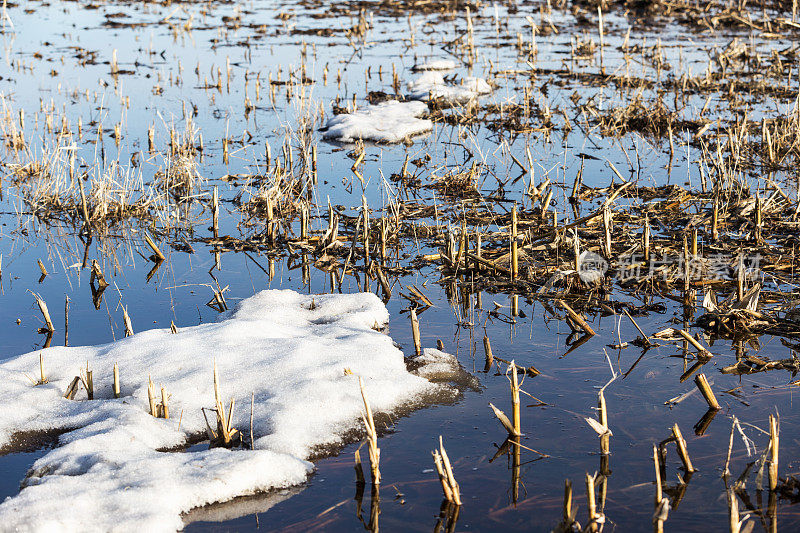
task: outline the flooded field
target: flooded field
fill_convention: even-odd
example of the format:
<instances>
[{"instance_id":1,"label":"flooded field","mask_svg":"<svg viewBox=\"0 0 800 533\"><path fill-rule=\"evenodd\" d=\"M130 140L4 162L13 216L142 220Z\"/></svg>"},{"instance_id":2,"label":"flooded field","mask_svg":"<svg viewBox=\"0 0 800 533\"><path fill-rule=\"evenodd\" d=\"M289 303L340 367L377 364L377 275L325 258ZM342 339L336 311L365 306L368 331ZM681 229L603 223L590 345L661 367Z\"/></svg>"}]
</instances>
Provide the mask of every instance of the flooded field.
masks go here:
<instances>
[{"instance_id":1,"label":"flooded field","mask_svg":"<svg viewBox=\"0 0 800 533\"><path fill-rule=\"evenodd\" d=\"M794 412L800 344L797 244L800 140L800 20L793 2L463 2L402 1L100 2L2 2L0 33L0 370L7 394L0 402L0 529L25 530L379 531L797 531L800 527L800 416Z\"/></svg>"}]
</instances>

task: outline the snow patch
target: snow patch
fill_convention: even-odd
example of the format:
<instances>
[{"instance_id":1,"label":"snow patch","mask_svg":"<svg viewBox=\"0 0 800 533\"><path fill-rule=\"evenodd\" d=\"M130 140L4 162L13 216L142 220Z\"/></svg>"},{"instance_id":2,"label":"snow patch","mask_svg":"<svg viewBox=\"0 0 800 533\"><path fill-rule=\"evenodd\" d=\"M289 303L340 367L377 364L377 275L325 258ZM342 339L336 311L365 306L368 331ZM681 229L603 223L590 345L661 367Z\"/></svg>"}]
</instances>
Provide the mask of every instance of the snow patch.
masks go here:
<instances>
[{"instance_id":1,"label":"snow patch","mask_svg":"<svg viewBox=\"0 0 800 533\"><path fill-rule=\"evenodd\" d=\"M413 373L435 383L450 383L456 385L459 389L468 388L479 392L482 387L478 379L463 368L454 355L431 348L424 348L422 354L413 358L409 361Z\"/></svg>"},{"instance_id":2,"label":"snow patch","mask_svg":"<svg viewBox=\"0 0 800 533\"><path fill-rule=\"evenodd\" d=\"M452 85L446 83L442 74L435 71L427 71L414 80L408 83L409 97L414 100L429 100L451 105L463 104L482 95L491 93L492 89L486 80L482 78L469 77L462 79L460 85Z\"/></svg>"},{"instance_id":3,"label":"snow patch","mask_svg":"<svg viewBox=\"0 0 800 533\"><path fill-rule=\"evenodd\" d=\"M374 294L304 296L290 290L268 290L242 301L219 322L183 328L175 335L168 329L146 331L110 344L86 347L55 347L18 356L0 364L0 376L5 392L0 403L0 446L10 444L14 433L32 431L64 431L57 446L34 464L20 493L0 503L0 521L7 530L172 531L183 527L181 514L200 506L303 482L313 467L307 460L319 446L344 445L342 435L360 427L361 398L357 378L361 375L373 410L387 412L403 407L426 395L448 390L407 371L403 356L389 337L372 328L388 322L387 309ZM255 394L254 420L255 450L163 451L184 445L190 437L206 430L200 408L214 406L212 363L216 359L224 401L235 398L233 425L248 435L251 393ZM155 419L149 413L147 394L148 375L170 393L170 419ZM87 361L95 384L95 400L89 402L82 391L75 401L62 398L63 391ZM47 384L34 386L25 374L38 376L39 354L43 353ZM122 398L112 399L112 369L115 362L119 365Z\"/></svg>"},{"instance_id":4,"label":"snow patch","mask_svg":"<svg viewBox=\"0 0 800 533\"><path fill-rule=\"evenodd\" d=\"M324 138L347 142L351 142L359 139L381 143L399 143L432 130L433 124L430 120L421 118L428 114L427 105L419 101L407 102L399 102L395 100L390 100L382 103L361 108L352 113L345 113L337 115L328 120L325 126Z\"/></svg>"},{"instance_id":5,"label":"snow patch","mask_svg":"<svg viewBox=\"0 0 800 533\"><path fill-rule=\"evenodd\" d=\"M449 70L455 69L457 65L455 61L448 59L428 59L428 60L413 66L412 70L417 71Z\"/></svg>"},{"instance_id":6,"label":"snow patch","mask_svg":"<svg viewBox=\"0 0 800 533\"><path fill-rule=\"evenodd\" d=\"M450 354L435 349L425 348L422 354L412 359L413 363L421 366L413 372L420 376L430 380L447 380L451 379L456 375L461 372L461 367L456 357Z\"/></svg>"}]
</instances>

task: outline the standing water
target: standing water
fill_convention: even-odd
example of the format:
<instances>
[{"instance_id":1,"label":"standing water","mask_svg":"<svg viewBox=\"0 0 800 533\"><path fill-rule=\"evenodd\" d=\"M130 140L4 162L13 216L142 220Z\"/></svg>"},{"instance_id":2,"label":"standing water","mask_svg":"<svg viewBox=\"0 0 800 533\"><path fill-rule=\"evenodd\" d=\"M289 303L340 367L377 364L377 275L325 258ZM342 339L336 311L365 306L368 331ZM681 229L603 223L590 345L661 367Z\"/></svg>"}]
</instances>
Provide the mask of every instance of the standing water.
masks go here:
<instances>
[{"instance_id":1,"label":"standing water","mask_svg":"<svg viewBox=\"0 0 800 533\"><path fill-rule=\"evenodd\" d=\"M0 91L0 368L6 392L0 402L1 530L315 530L704 531L794 531L800 528L799 431L793 404L800 343L796 267L800 112L797 5L789 2L441 2L419 1L155 3L55 0L2 4Z\"/></svg>"}]
</instances>

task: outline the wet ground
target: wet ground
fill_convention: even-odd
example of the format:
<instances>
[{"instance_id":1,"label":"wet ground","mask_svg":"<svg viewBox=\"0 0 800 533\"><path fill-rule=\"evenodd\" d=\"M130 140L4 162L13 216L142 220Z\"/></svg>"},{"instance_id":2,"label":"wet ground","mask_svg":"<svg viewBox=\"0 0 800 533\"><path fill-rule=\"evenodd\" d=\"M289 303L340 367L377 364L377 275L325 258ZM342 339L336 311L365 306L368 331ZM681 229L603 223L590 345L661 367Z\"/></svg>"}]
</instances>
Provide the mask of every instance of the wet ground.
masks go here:
<instances>
[{"instance_id":1,"label":"wet ground","mask_svg":"<svg viewBox=\"0 0 800 533\"><path fill-rule=\"evenodd\" d=\"M585 187L606 187L618 172L647 186L670 184L698 188L706 176L695 137L706 123L785 116L797 97L798 64L793 50L794 26L762 27L756 7L750 24L726 21L710 32L693 14L640 13L620 5L605 5L601 38L596 5L472 5L475 49L470 52L465 9L427 11L421 4L355 2L338 5L285 2L132 4L52 1L6 5L1 76L6 146L0 159L0 357L64 343L65 298L69 300L69 345L106 343L124 336L123 305L136 331L214 321L219 312L206 304L221 287L229 305L264 288L289 288L310 293L331 292L331 276L297 247L258 248L241 245L266 234L263 212L247 211L248 200L270 186L264 170L278 158L287 161L287 141L299 168L305 146L317 145L317 183L302 190L311 203L311 234L325 232L328 200L344 220L359 216L363 195L376 218L393 214L393 204L437 206L415 221L421 229L445 222L457 228L463 199L391 178L405 166L425 185L435 173L481 162L480 201L505 216L513 203L529 207L530 161L536 184L549 177L556 191L551 206L561 221L577 217L567 199L579 170ZM413 349L408 311L411 284L434 303L419 314L424 347L441 342L480 381L453 405L432 406L393 421L380 440L383 482L378 499L358 490L353 465L354 444L316 461L316 471L305 486L202 509L187 515L187 529L209 531L375 529L376 522L386 530L552 530L561 520L565 478L572 480L579 521L586 524L585 475L600 472L606 481L599 501L609 531L651 530L655 487L652 446L668 438L673 424L680 425L697 472L687 477L671 444L664 479L672 506L665 527L676 532L727 528L728 504L723 473L734 415L758 450L749 454L738 431L734 434L729 485L766 449L769 414L781 414L780 477L798 473L794 375L782 370L742 376L717 372L737 359L734 342L719 340L709 347L715 358L703 368L723 409L711 415L691 379L679 381L692 362L680 342L664 342L657 348L610 347L639 335L632 322L622 315L589 317L597 335L572 349L571 329L532 294L520 294L513 313L511 292L489 287L470 294L470 279L461 279L454 295L439 264L419 257L439 253L431 235L421 233L390 245L391 284L389 335L410 355ZM416 76L411 66L427 57L456 59L456 76L483 76L497 86L475 109L433 110L434 132L403 145L363 145L362 180L351 168L361 148L321 141L319 108L332 117L333 106L364 105L369 91L393 93L393 70L401 90ZM103 181L111 206L122 193L127 206L147 197L146 215L101 221L89 234L75 205L61 209L53 197L76 200L78 188L62 166L59 190L40 191L19 167L51 158L65 164L73 152L87 192ZM523 382L522 445L520 465L508 454L495 455L507 436L487 405L510 409L509 380L496 368L484 373L483 336L491 338L494 355L541 371ZM738 494L742 516L749 511L757 529L791 531L800 527L799 509L792 501L757 490L753 475ZM612 287L610 299L635 305L660 304L634 317L648 335L668 327L688 328L703 308ZM455 524L441 521L442 494L430 454L442 434L464 498ZM191 122L197 175L179 200L160 180L179 156L168 148L173 128L180 140ZM43 451L27 449L0 456L2 496L15 495L27 469ZM638 117L659 114L657 102L676 103L674 139L659 131L660 121L640 126L630 117L600 120L639 97ZM680 81L727 69L774 89L738 87L735 99L722 81L716 93ZM583 418L596 416L597 390L618 374L606 390L611 456L601 456L599 437ZM776 336L764 335L744 349L773 360L791 357L792 350ZM46 300L57 331L49 340L36 330L43 324L31 290ZM337 291L381 290L378 281L345 274ZM221 214L217 234L235 239L212 239L210 201L215 185L220 193ZM99 297L90 283L90 263L96 258L110 285ZM747 67L713 60L737 37L746 47L734 56ZM142 239L144 229L155 235L167 261L154 264ZM794 192L797 182L793 168L777 167L768 176ZM756 166L741 169L742 179L757 188L765 172ZM511 110L528 95L529 108L520 126ZM300 234L300 218L289 216L282 232ZM794 269L779 290L794 295ZM8 145L16 131L26 140L23 148ZM112 179L101 180L97 170L118 168ZM480 225L487 233L505 225L490 220ZM776 57L782 58L780 76L769 74ZM537 27L534 55L528 14ZM673 406L666 402L691 391L696 392ZM771 5L762 10L775 20Z\"/></svg>"}]
</instances>

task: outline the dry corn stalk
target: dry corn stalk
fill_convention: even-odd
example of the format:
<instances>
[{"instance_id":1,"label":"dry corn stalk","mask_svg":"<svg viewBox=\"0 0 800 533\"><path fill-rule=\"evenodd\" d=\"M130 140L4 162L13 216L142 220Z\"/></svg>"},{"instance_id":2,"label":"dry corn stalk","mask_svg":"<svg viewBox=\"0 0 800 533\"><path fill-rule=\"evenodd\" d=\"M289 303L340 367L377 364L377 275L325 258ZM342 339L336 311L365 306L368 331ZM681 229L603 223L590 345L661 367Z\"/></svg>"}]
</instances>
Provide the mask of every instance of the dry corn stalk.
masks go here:
<instances>
[{"instance_id":1,"label":"dry corn stalk","mask_svg":"<svg viewBox=\"0 0 800 533\"><path fill-rule=\"evenodd\" d=\"M75 376L68 386L63 397L70 400L74 399L75 395L76 394L81 383L81 379L80 376Z\"/></svg>"},{"instance_id":2,"label":"dry corn stalk","mask_svg":"<svg viewBox=\"0 0 800 533\"><path fill-rule=\"evenodd\" d=\"M596 484L598 474L590 475L587 471L585 481L586 485L587 499L588 523L584 531L597 532L601 530L605 520L604 515L602 511L598 511L596 503L596 497L595 482Z\"/></svg>"},{"instance_id":3,"label":"dry corn stalk","mask_svg":"<svg viewBox=\"0 0 800 533\"><path fill-rule=\"evenodd\" d=\"M709 359L714 356L693 337L689 333L684 330L678 330L679 334L690 344L697 350L698 354L698 358L705 359Z\"/></svg>"},{"instance_id":4,"label":"dry corn stalk","mask_svg":"<svg viewBox=\"0 0 800 533\"><path fill-rule=\"evenodd\" d=\"M720 410L721 408L704 374L700 373L695 378L695 382L703 397L706 401L710 409L716 411Z\"/></svg>"},{"instance_id":5,"label":"dry corn stalk","mask_svg":"<svg viewBox=\"0 0 800 533\"><path fill-rule=\"evenodd\" d=\"M153 252L153 261L158 263L164 261L166 258L160 250L150 235L145 231L144 237L146 244L150 247Z\"/></svg>"},{"instance_id":6,"label":"dry corn stalk","mask_svg":"<svg viewBox=\"0 0 800 533\"><path fill-rule=\"evenodd\" d=\"M359 383L361 394L363 400L365 411L362 415L362 419L367 433L371 475L373 485L380 485L380 480L379 462L380 460L380 450L378 446L377 434L373 416L363 385L361 378L359 376Z\"/></svg>"},{"instance_id":7,"label":"dry corn stalk","mask_svg":"<svg viewBox=\"0 0 800 533\"><path fill-rule=\"evenodd\" d=\"M115 361L113 368L113 392L114 398L120 398L120 387L119 372L117 363Z\"/></svg>"},{"instance_id":8,"label":"dry corn stalk","mask_svg":"<svg viewBox=\"0 0 800 533\"><path fill-rule=\"evenodd\" d=\"M483 341L484 348L485 354L485 363L484 372L489 372L493 364L494 359L490 340L488 336L484 336Z\"/></svg>"},{"instance_id":9,"label":"dry corn stalk","mask_svg":"<svg viewBox=\"0 0 800 533\"><path fill-rule=\"evenodd\" d=\"M461 504L460 490L459 486L454 477L450 461L442 442L442 437L439 435L439 449L432 452L436 468L444 495L445 499L460 507Z\"/></svg>"},{"instance_id":10,"label":"dry corn stalk","mask_svg":"<svg viewBox=\"0 0 800 533\"><path fill-rule=\"evenodd\" d=\"M421 338L419 326L419 322L416 311L413 307L410 312L411 321L412 329L412 334L415 352L415 356L422 356Z\"/></svg>"},{"instance_id":11,"label":"dry corn stalk","mask_svg":"<svg viewBox=\"0 0 800 533\"><path fill-rule=\"evenodd\" d=\"M230 447L235 439L240 436L238 430L232 427L232 413L235 403L234 399L231 399L227 416L223 405L216 362L213 363L213 372L214 388L216 409L217 431L211 433L215 436L212 440L212 445Z\"/></svg>"},{"instance_id":12,"label":"dry corn stalk","mask_svg":"<svg viewBox=\"0 0 800 533\"><path fill-rule=\"evenodd\" d=\"M769 478L769 486L771 491L775 491L778 483L778 469L779 447L779 422L777 417L773 415L769 415L770 433L770 463L768 472Z\"/></svg>"},{"instance_id":13,"label":"dry corn stalk","mask_svg":"<svg viewBox=\"0 0 800 533\"><path fill-rule=\"evenodd\" d=\"M34 384L38 385L42 385L48 383L48 379L46 378L43 365L43 356L40 352L39 360L40 364L40 379Z\"/></svg>"},{"instance_id":14,"label":"dry corn stalk","mask_svg":"<svg viewBox=\"0 0 800 533\"><path fill-rule=\"evenodd\" d=\"M161 390L161 403L160 407L159 412L162 418L169 419L168 396L166 392L164 387L162 385Z\"/></svg>"},{"instance_id":15,"label":"dry corn stalk","mask_svg":"<svg viewBox=\"0 0 800 533\"><path fill-rule=\"evenodd\" d=\"M660 464L657 447L653 445L653 455L656 480L655 509L653 519L654 531L657 533L663 533L663 526L668 517L669 505L669 498L663 496L663 490L660 469Z\"/></svg>"},{"instance_id":16,"label":"dry corn stalk","mask_svg":"<svg viewBox=\"0 0 800 533\"><path fill-rule=\"evenodd\" d=\"M521 430L521 423L520 400L519 396L520 390L520 385L518 381L517 368L514 362L510 360L508 370L511 373L509 378L512 400L512 417L513 421L508 418L503 411L497 408L491 402L489 405L496 417L507 431L510 437L518 437L522 435Z\"/></svg>"},{"instance_id":17,"label":"dry corn stalk","mask_svg":"<svg viewBox=\"0 0 800 533\"><path fill-rule=\"evenodd\" d=\"M40 328L39 332L49 332L51 333L55 331L51 318L49 314L48 308L44 300L36 293L32 293L42 314L45 321L46 326L44 328Z\"/></svg>"},{"instance_id":18,"label":"dry corn stalk","mask_svg":"<svg viewBox=\"0 0 800 533\"><path fill-rule=\"evenodd\" d=\"M578 506L573 506L572 502L573 498L572 487L572 482L566 478L565 483L564 498L562 508L562 520L558 527L555 531L564 533L576 531L580 531L581 529L580 525L576 520L578 510Z\"/></svg>"},{"instance_id":19,"label":"dry corn stalk","mask_svg":"<svg viewBox=\"0 0 800 533\"><path fill-rule=\"evenodd\" d=\"M584 318L574 311L567 303L562 300L558 300L557 304L561 307L567 312L569 317L587 334L591 336L595 335L594 331Z\"/></svg>"},{"instance_id":20,"label":"dry corn stalk","mask_svg":"<svg viewBox=\"0 0 800 533\"><path fill-rule=\"evenodd\" d=\"M150 414L154 417L158 417L158 411L157 407L156 400L155 386L150 376L148 376L148 389L147 391L148 395L148 399Z\"/></svg>"},{"instance_id":21,"label":"dry corn stalk","mask_svg":"<svg viewBox=\"0 0 800 533\"><path fill-rule=\"evenodd\" d=\"M521 435L521 422L520 399L519 395L520 389L517 373L517 368L513 360L509 366L509 370L511 374L510 384L512 400L512 408L513 424L515 435Z\"/></svg>"},{"instance_id":22,"label":"dry corn stalk","mask_svg":"<svg viewBox=\"0 0 800 533\"><path fill-rule=\"evenodd\" d=\"M163 385L160 388L160 402L159 400L158 393L152 379L148 375L148 398L150 413L153 417L166 419L170 418L168 403L169 397ZM119 384L117 367L115 363L114 369L115 373L114 394L117 399L119 396Z\"/></svg>"},{"instance_id":23,"label":"dry corn stalk","mask_svg":"<svg viewBox=\"0 0 800 533\"><path fill-rule=\"evenodd\" d=\"M685 471L690 474L696 471L691 462L688 452L685 439L684 439L677 423L672 427L672 435L675 440L678 454L684 466Z\"/></svg>"},{"instance_id":24,"label":"dry corn stalk","mask_svg":"<svg viewBox=\"0 0 800 533\"><path fill-rule=\"evenodd\" d=\"M90 401L94 399L93 373L90 369L87 361L87 366L82 378L87 392L87 397Z\"/></svg>"},{"instance_id":25,"label":"dry corn stalk","mask_svg":"<svg viewBox=\"0 0 800 533\"><path fill-rule=\"evenodd\" d=\"M511 270L511 276L512 280L516 279L518 275L518 247L517 232L518 228L517 211L516 205L513 205L511 213L510 242Z\"/></svg>"},{"instance_id":26,"label":"dry corn stalk","mask_svg":"<svg viewBox=\"0 0 800 533\"><path fill-rule=\"evenodd\" d=\"M130 317L127 311L127 307L123 306L123 316L125 328L125 337L133 336L134 333L133 330Z\"/></svg>"}]
</instances>

